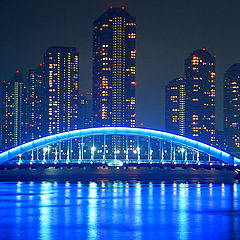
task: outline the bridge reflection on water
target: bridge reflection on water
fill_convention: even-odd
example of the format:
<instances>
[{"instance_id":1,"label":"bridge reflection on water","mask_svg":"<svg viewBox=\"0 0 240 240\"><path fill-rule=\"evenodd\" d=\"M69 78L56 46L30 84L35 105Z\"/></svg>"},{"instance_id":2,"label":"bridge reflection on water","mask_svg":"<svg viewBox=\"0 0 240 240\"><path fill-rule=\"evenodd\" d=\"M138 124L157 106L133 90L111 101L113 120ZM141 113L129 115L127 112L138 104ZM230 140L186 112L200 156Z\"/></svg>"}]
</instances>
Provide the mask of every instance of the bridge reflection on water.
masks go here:
<instances>
[{"instance_id":1,"label":"bridge reflection on water","mask_svg":"<svg viewBox=\"0 0 240 240\"><path fill-rule=\"evenodd\" d=\"M204 239L218 240L223 239L239 239L240 229L240 185L236 183L230 184L219 183L179 182L152 181L148 182L138 181L93 181L89 182L34 182L0 183L0 207L5 210L0 211L0 239L13 239L17 240L40 239L44 240L67 239L86 239L90 240L101 239L129 240L162 239L177 239L181 240Z\"/></svg>"}]
</instances>

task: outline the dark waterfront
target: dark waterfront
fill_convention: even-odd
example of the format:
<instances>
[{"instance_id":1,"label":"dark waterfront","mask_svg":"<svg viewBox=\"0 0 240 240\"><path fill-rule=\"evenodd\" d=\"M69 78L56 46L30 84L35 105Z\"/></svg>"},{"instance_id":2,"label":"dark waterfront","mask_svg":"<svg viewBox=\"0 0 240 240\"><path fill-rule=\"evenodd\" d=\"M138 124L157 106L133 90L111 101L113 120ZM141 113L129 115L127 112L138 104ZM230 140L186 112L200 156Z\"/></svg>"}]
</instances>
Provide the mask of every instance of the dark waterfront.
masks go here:
<instances>
[{"instance_id":1,"label":"dark waterfront","mask_svg":"<svg viewBox=\"0 0 240 240\"><path fill-rule=\"evenodd\" d=\"M0 183L0 202L1 206L0 219L0 240L13 239L19 240L36 239L48 240L53 239L159 239L225 239L240 239L240 184L236 182L231 184L217 183L180 182L146 181L97 181L95 182L22 182Z\"/></svg>"}]
</instances>

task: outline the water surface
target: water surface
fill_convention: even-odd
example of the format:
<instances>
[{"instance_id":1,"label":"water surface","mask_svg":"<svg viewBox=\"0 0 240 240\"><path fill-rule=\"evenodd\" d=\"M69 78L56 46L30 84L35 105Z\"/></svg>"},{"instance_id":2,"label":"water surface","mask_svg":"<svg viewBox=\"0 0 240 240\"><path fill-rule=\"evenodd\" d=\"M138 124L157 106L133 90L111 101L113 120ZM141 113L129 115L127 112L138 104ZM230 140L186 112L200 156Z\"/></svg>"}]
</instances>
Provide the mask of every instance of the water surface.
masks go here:
<instances>
[{"instance_id":1,"label":"water surface","mask_svg":"<svg viewBox=\"0 0 240 240\"><path fill-rule=\"evenodd\" d=\"M44 240L65 239L110 239L118 240L174 239L184 240L201 239L221 240L234 239L240 239L240 184L208 183L166 182L156 181L152 182L124 181L101 181L97 182L78 182L72 183L66 182L62 183L56 182L32 182L0 183L0 240L11 239L17 240L40 239Z\"/></svg>"}]
</instances>

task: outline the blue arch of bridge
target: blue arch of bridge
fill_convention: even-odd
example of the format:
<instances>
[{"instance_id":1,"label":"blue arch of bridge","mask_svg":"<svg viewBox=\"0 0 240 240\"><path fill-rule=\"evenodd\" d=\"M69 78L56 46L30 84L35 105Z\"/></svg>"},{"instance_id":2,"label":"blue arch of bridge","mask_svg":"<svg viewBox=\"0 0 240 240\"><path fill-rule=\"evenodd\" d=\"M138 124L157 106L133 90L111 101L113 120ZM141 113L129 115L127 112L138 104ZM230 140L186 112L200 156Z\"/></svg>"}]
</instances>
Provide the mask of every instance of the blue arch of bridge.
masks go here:
<instances>
[{"instance_id":1,"label":"blue arch of bridge","mask_svg":"<svg viewBox=\"0 0 240 240\"><path fill-rule=\"evenodd\" d=\"M46 145L49 145L57 142L76 138L92 136L93 135L135 135L149 137L153 138L162 139L166 141L174 142L174 143L198 150L202 152L220 160L221 161L231 165L236 164L240 165L240 159L237 158L231 155L230 154L208 145L185 137L161 131L139 128L117 127L101 127L97 128L92 128L76 130L57 134L37 139L21 145L4 152L0 154L0 164L1 164L19 155L37 148L40 148Z\"/></svg>"}]
</instances>

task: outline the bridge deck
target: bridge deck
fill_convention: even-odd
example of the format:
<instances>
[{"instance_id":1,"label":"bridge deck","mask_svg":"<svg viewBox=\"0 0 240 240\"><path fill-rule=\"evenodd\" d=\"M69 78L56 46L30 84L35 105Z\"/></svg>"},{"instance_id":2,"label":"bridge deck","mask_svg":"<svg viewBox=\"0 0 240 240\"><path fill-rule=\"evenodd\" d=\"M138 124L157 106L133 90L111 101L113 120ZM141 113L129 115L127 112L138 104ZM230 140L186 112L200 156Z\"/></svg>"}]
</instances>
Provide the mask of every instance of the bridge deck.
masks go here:
<instances>
[{"instance_id":1,"label":"bridge deck","mask_svg":"<svg viewBox=\"0 0 240 240\"><path fill-rule=\"evenodd\" d=\"M185 166L180 167L180 166L167 165L163 167L155 166L157 165L150 166L146 164L142 164L138 166L134 164L127 167L104 167L99 164L92 166L88 164L83 164L79 166L75 164L69 164L68 167L62 167L62 165L56 166L50 164L42 165L41 164L31 167L28 165L23 165L19 168L4 170L0 170L0 180L5 181L56 181L82 181L103 180L107 179L116 180L187 180L196 182L205 180L209 182L223 182L233 181L237 174L234 170L218 166L210 168L202 166L197 169L191 167L185 168Z\"/></svg>"}]
</instances>

